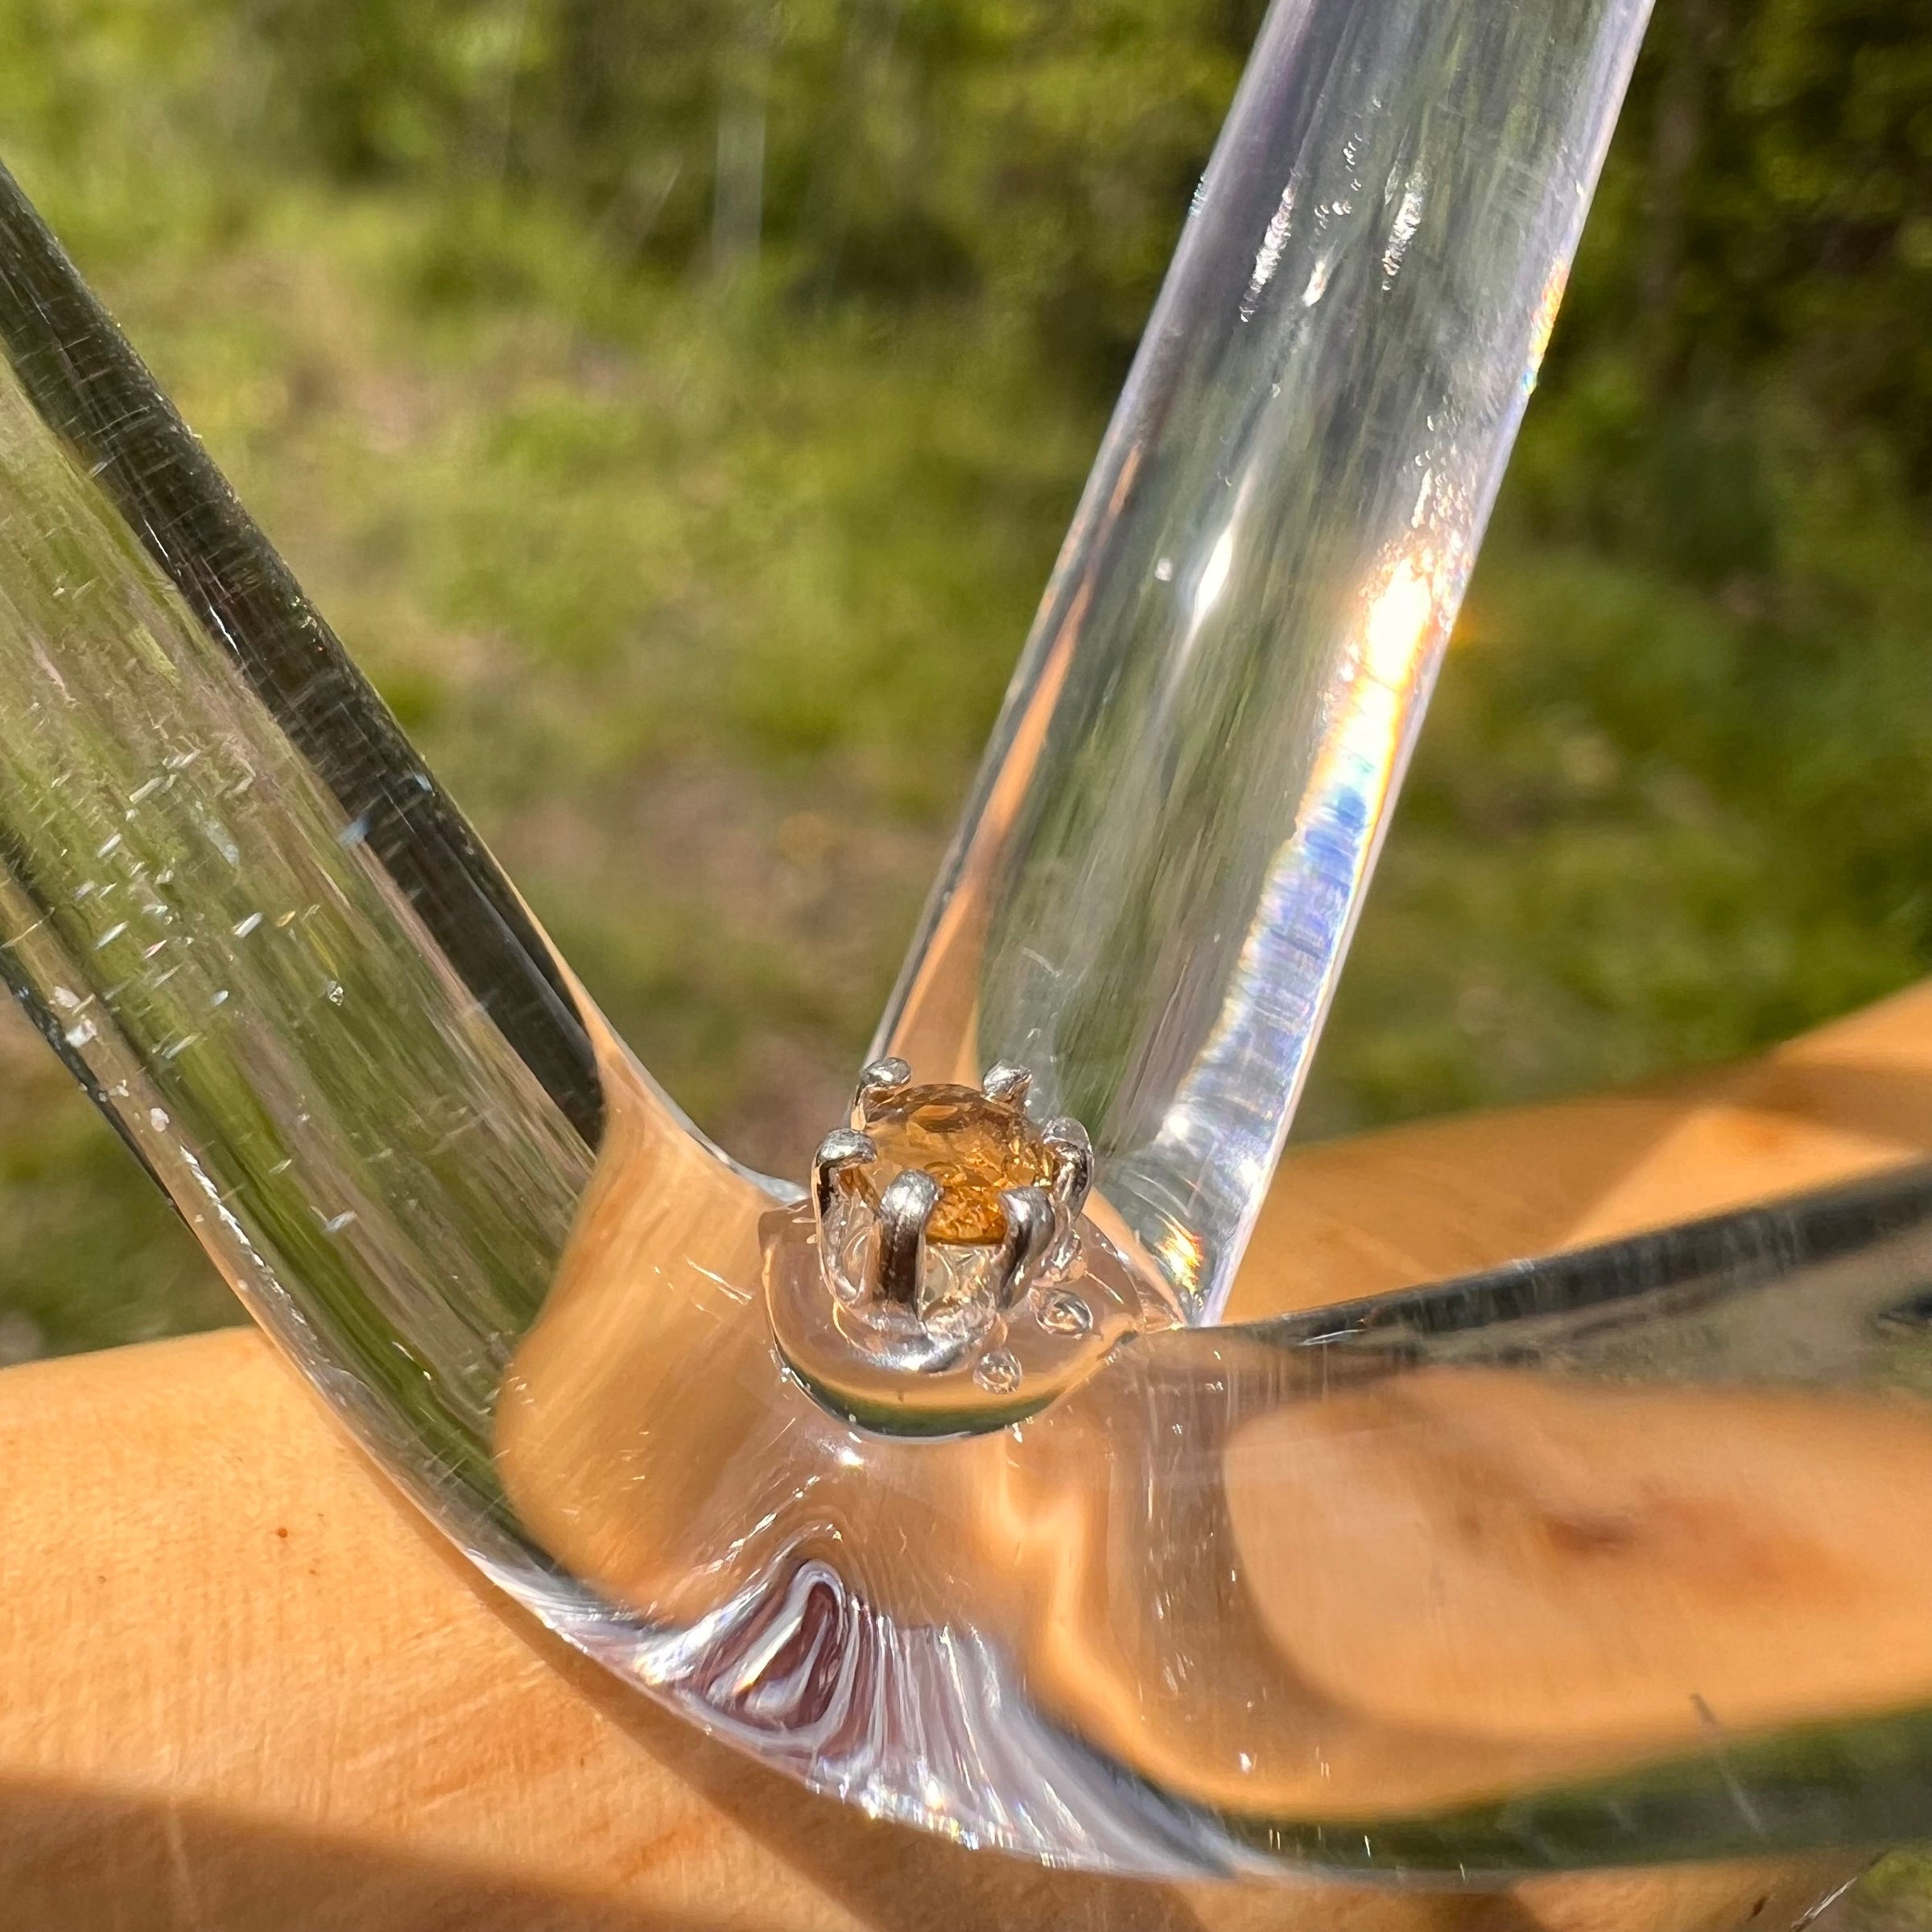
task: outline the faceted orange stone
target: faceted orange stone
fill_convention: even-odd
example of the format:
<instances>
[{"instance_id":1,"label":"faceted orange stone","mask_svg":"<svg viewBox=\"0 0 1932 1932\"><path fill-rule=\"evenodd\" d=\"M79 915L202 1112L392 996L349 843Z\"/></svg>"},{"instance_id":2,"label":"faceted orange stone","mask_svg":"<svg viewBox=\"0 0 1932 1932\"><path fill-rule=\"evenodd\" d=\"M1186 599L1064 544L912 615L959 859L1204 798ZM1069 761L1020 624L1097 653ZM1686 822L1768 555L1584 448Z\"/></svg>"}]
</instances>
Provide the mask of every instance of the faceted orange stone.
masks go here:
<instances>
[{"instance_id":1,"label":"faceted orange stone","mask_svg":"<svg viewBox=\"0 0 1932 1932\"><path fill-rule=\"evenodd\" d=\"M869 1113L865 1129L877 1146L878 1159L868 1168L846 1170L847 1180L876 1208L884 1189L902 1172L914 1168L931 1174L942 1189L928 1224L928 1238L946 1243L979 1245L997 1244L1005 1233L1005 1220L998 1195L1005 1190L1047 1184L1055 1171L1050 1150L1022 1110L989 1100L976 1089L952 1084L911 1087Z\"/></svg>"}]
</instances>

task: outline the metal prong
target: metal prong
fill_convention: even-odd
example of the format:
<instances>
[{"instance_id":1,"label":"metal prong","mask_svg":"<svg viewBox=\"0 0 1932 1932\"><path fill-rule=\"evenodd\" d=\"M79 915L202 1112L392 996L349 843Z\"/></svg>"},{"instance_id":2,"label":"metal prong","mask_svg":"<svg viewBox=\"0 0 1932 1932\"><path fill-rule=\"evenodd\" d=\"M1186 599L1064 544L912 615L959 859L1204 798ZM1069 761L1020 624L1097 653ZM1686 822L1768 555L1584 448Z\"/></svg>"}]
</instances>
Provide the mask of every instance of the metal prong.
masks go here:
<instances>
[{"instance_id":1,"label":"metal prong","mask_svg":"<svg viewBox=\"0 0 1932 1932\"><path fill-rule=\"evenodd\" d=\"M998 1252L995 1290L996 1303L1002 1311L1013 1306L1051 1249L1055 1233L1055 1208L1046 1191L1036 1186L1002 1191L1000 1197L1005 1219L1005 1232Z\"/></svg>"},{"instance_id":2,"label":"metal prong","mask_svg":"<svg viewBox=\"0 0 1932 1932\"><path fill-rule=\"evenodd\" d=\"M873 1062L863 1069L857 1081L852 1105L854 1123L862 1123L876 1105L911 1083L911 1068L904 1059L894 1057Z\"/></svg>"},{"instance_id":3,"label":"metal prong","mask_svg":"<svg viewBox=\"0 0 1932 1932\"><path fill-rule=\"evenodd\" d=\"M876 1280L877 1292L883 1298L910 1309L916 1309L923 1274L927 1227L941 1192L940 1184L930 1174L915 1168L902 1171L886 1187L880 1198Z\"/></svg>"},{"instance_id":4,"label":"metal prong","mask_svg":"<svg viewBox=\"0 0 1932 1932\"><path fill-rule=\"evenodd\" d=\"M848 1129L840 1129L828 1134L820 1144L814 1156L811 1171L812 1194L815 1211L821 1227L835 1200L839 1174L848 1168L868 1164L877 1158L877 1148L868 1135Z\"/></svg>"},{"instance_id":5,"label":"metal prong","mask_svg":"<svg viewBox=\"0 0 1932 1932\"><path fill-rule=\"evenodd\" d=\"M1054 1158L1054 1172L1051 1186L1055 1199L1069 1221L1081 1212L1091 1188L1095 1161L1090 1137L1080 1121L1071 1117L1059 1117L1046 1124L1041 1135Z\"/></svg>"},{"instance_id":6,"label":"metal prong","mask_svg":"<svg viewBox=\"0 0 1932 1932\"><path fill-rule=\"evenodd\" d=\"M999 1063L987 1070L981 1082L981 1092L990 1100L1017 1108L1023 1108L1034 1079L1030 1070L1015 1063Z\"/></svg>"}]
</instances>

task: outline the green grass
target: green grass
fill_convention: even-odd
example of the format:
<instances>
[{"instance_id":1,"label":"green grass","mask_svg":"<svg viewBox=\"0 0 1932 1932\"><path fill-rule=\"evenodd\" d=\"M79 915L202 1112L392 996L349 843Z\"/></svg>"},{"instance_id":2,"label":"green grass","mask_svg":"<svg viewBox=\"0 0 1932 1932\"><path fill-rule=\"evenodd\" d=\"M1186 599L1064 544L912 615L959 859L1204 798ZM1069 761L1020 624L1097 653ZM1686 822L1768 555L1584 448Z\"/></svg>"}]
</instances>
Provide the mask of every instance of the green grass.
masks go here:
<instances>
[{"instance_id":1,"label":"green grass","mask_svg":"<svg viewBox=\"0 0 1932 1932\"><path fill-rule=\"evenodd\" d=\"M102 118L126 52L83 37L52 64L53 105L0 97L0 144L156 371L629 1038L703 1122L755 1162L796 1168L876 1015L1103 423L1103 411L993 311L940 304L806 308L754 275L727 287L622 265L592 225L533 195L397 185L383 192L217 165L225 138L152 105L126 124ZM1883 458L1767 384L1745 422L1653 422L1622 364L1608 353L1567 369L1532 415L1382 869L1303 1118L1312 1133L1598 1086L1744 1052L1906 982L1932 962L1922 855L1932 841L1932 694L1924 664L1932 541ZM39 1075L0 1111L0 1207L33 1241L0 1271L15 1350L93 1346L219 1318L225 1305L106 1135Z\"/></svg>"},{"instance_id":2,"label":"green grass","mask_svg":"<svg viewBox=\"0 0 1932 1932\"><path fill-rule=\"evenodd\" d=\"M1094 421L1001 345L924 320L801 320L751 286L731 296L621 275L570 224L539 211L275 187L213 221L193 204L171 234L123 233L90 206L63 221L61 176L16 163L163 382L632 1042L703 1121L753 1159L795 1166L875 1018L1084 472ZM0 1119L0 1208L39 1221L93 1200L93 1237L41 1253L33 1287L0 1295L32 1319L14 1327L16 1348L86 1347L207 1322L225 1308L105 1132L39 1080L31 1113L62 1122L54 1151L23 1118L37 1165L14 1178ZM122 1272L111 1283L96 1260L105 1243Z\"/></svg>"}]
</instances>

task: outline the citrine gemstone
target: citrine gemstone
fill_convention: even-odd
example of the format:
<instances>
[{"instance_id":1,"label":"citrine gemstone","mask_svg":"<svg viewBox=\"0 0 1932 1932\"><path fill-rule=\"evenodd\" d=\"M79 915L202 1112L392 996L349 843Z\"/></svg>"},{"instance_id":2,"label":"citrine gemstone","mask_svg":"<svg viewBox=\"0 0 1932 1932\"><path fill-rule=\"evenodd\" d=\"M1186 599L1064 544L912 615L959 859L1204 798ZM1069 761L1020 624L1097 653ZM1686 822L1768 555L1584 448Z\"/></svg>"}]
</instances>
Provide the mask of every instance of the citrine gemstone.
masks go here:
<instances>
[{"instance_id":1,"label":"citrine gemstone","mask_svg":"<svg viewBox=\"0 0 1932 1932\"><path fill-rule=\"evenodd\" d=\"M929 1240L967 1245L994 1245L1004 1236L1005 1222L999 1197L1002 1191L1047 1184L1055 1172L1051 1152L1023 1112L962 1085L912 1086L869 1108L864 1128L877 1149L877 1159L866 1166L846 1170L848 1183L876 1208L883 1191L900 1173L912 1168L927 1173L941 1191L927 1226Z\"/></svg>"}]
</instances>

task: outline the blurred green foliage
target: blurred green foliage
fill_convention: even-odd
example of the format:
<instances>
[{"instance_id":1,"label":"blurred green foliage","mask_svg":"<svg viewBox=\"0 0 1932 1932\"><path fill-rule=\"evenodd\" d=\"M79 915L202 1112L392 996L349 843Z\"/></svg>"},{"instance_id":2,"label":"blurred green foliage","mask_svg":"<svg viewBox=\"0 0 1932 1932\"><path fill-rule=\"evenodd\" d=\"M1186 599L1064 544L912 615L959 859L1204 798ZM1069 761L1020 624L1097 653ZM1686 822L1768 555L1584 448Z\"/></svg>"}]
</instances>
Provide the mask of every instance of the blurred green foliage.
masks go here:
<instances>
[{"instance_id":1,"label":"blurred green foliage","mask_svg":"<svg viewBox=\"0 0 1932 1932\"><path fill-rule=\"evenodd\" d=\"M757 1162L797 1166L875 1016L1256 25L1257 0L0 0L0 149L629 1036L704 1122ZM1932 0L1662 0L1564 312L1303 1115L1309 1132L1609 1083L1744 1051L1932 970ZM89 1345L216 1318L223 1304L134 1176L31 1042L9 1047L0 1092L0 1204L19 1237L0 1248L0 1354Z\"/></svg>"}]
</instances>

